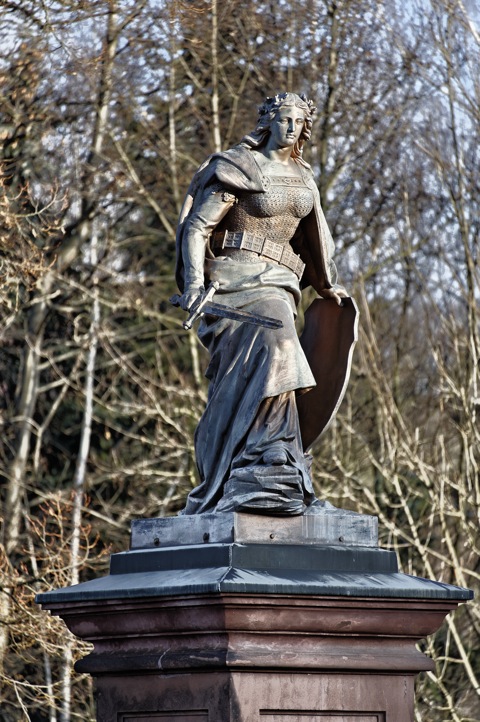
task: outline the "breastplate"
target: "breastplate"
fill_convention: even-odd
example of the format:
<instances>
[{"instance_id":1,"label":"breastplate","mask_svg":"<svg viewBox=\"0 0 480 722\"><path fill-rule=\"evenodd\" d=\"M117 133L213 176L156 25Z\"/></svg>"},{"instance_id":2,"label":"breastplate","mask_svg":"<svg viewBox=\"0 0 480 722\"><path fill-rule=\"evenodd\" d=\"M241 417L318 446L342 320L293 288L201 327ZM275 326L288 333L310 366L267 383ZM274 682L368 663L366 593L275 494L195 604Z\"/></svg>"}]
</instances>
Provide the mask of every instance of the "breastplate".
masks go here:
<instances>
[{"instance_id":1,"label":"breastplate","mask_svg":"<svg viewBox=\"0 0 480 722\"><path fill-rule=\"evenodd\" d=\"M229 211L219 226L219 230L238 231L246 231L269 239L277 243L286 244L291 240L301 220L311 212L314 203L313 194L301 178L294 177L272 176L267 179L268 184L265 193L243 192L237 193L238 201Z\"/></svg>"}]
</instances>

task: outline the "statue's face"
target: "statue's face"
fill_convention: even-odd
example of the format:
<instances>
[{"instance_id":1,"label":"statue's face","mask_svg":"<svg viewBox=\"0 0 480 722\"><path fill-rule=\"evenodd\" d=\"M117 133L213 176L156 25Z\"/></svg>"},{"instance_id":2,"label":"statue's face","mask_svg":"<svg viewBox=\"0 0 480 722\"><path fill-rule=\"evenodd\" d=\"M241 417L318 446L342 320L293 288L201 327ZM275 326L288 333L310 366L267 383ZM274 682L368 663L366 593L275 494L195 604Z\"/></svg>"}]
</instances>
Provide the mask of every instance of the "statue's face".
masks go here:
<instances>
[{"instance_id":1,"label":"statue's face","mask_svg":"<svg viewBox=\"0 0 480 722\"><path fill-rule=\"evenodd\" d=\"M283 148L293 146L300 138L305 120L305 115L303 110L294 106L280 108L270 126L271 142L279 148Z\"/></svg>"}]
</instances>

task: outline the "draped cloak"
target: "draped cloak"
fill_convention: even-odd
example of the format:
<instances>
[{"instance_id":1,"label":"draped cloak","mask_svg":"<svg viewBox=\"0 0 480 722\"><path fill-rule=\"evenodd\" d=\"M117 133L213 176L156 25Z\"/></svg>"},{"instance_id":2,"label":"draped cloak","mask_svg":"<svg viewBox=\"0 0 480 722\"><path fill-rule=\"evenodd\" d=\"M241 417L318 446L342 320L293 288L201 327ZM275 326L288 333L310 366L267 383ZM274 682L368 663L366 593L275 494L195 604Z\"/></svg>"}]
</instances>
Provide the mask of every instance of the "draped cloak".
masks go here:
<instances>
[{"instance_id":1,"label":"draped cloak","mask_svg":"<svg viewBox=\"0 0 480 722\"><path fill-rule=\"evenodd\" d=\"M250 470L258 469L264 453L277 444L288 454L287 470L300 479L300 495L307 506L315 500L304 450L295 397L305 391L305 399L314 391L314 405L322 402L322 378L315 379L295 330L295 310L301 295L298 277L289 269L261 258L249 262L214 256L205 237L205 284L217 280L221 286L215 296L215 302L283 320L283 329L269 329L210 316L202 318L198 331L199 338L211 355L206 375L210 382L207 406L195 433L195 446L200 485L190 493L184 514L231 510L242 501L242 480L248 479ZM184 291L184 254L189 235L201 215L205 189L214 182L233 195L239 191L264 193L269 182L263 175L250 149L241 145L212 156L202 165L192 181L184 203L177 233L177 259L176 278L180 291ZM318 191L309 167L302 162L302 175L314 198L313 210L301 222L290 244L306 264L302 286L312 285L318 292L331 287L334 270L332 259L333 243L321 209ZM332 345L342 355L340 375L332 395L332 378L328 379L331 411L336 410L346 386L352 345L355 337L355 317L350 314L341 332L348 341ZM311 424L312 410L307 403L308 439L316 438L321 431L315 423ZM334 301L318 300L322 313L336 305ZM276 491L262 493L274 510ZM298 513L299 506L292 502L290 512L288 502L283 513ZM320 424L325 428L332 414L326 411ZM307 352L312 355L312 336L310 332ZM313 348L313 356L322 355L325 350ZM233 492L234 506L227 506ZM334 319L329 328L339 325ZM336 358L332 366L339 366ZM223 500L226 488L230 490Z\"/></svg>"}]
</instances>

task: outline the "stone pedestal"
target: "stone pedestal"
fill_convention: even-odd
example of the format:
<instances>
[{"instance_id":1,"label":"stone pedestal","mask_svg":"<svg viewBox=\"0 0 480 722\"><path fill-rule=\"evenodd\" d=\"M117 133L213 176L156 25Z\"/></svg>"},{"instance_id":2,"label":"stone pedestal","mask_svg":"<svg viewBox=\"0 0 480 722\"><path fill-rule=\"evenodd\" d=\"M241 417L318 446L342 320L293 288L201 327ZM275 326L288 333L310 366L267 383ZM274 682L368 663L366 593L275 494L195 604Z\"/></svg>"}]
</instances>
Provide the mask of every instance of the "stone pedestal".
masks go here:
<instances>
[{"instance_id":1,"label":"stone pedestal","mask_svg":"<svg viewBox=\"0 0 480 722\"><path fill-rule=\"evenodd\" d=\"M63 619L76 636L94 643L94 652L76 664L77 671L88 672L95 678L99 722L262 722L409 722L413 721L414 679L418 672L433 669L432 661L416 649L416 642L439 628L446 614L473 596L470 591L397 573L395 554L377 548L376 519L334 510L319 514L286 519L234 514L153 520L133 523L131 551L112 556L110 576L38 596L37 601Z\"/></svg>"}]
</instances>

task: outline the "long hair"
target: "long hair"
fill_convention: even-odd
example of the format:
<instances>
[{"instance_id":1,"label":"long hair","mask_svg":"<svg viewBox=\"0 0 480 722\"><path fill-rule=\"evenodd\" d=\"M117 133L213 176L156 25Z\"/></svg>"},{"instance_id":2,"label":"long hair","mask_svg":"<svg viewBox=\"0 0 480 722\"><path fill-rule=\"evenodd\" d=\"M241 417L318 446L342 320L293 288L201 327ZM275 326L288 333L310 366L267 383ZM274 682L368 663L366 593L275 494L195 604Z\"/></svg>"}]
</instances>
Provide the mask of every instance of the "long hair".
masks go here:
<instances>
[{"instance_id":1,"label":"long hair","mask_svg":"<svg viewBox=\"0 0 480 722\"><path fill-rule=\"evenodd\" d=\"M294 106L299 108L304 111L305 119L301 134L298 140L293 147L291 157L302 162L303 146L305 142L310 139L312 126L313 116L316 111L313 101L307 99L304 94L299 95L292 93L284 92L271 97L267 97L264 102L259 108L259 115L256 127L253 131L242 138L241 144L251 148L259 148L266 143L270 130L270 126L280 108Z\"/></svg>"}]
</instances>

